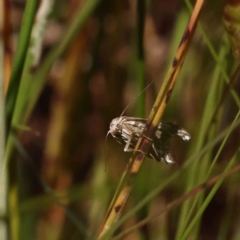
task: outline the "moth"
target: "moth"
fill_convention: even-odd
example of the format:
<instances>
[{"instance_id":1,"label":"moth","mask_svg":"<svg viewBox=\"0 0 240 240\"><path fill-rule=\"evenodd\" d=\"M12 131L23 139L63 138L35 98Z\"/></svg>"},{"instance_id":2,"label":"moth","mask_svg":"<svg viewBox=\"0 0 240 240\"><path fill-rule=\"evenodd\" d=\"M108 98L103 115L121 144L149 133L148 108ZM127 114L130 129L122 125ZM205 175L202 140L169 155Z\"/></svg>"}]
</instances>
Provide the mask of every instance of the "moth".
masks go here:
<instances>
[{"instance_id":1,"label":"moth","mask_svg":"<svg viewBox=\"0 0 240 240\"><path fill-rule=\"evenodd\" d=\"M170 122L161 122L158 126L153 139L150 139L152 143L150 149L147 154L148 157L160 162L163 161L169 164L174 163L173 159L170 153L171 140L176 136L180 137L182 140L187 141L191 139L190 134L186 130L182 128L177 125ZM147 121L146 119L131 117L122 116L112 120L110 124L110 128L108 133L120 143L125 145L124 150L125 152L129 152L133 151L139 138L143 136L143 131L145 127Z\"/></svg>"}]
</instances>

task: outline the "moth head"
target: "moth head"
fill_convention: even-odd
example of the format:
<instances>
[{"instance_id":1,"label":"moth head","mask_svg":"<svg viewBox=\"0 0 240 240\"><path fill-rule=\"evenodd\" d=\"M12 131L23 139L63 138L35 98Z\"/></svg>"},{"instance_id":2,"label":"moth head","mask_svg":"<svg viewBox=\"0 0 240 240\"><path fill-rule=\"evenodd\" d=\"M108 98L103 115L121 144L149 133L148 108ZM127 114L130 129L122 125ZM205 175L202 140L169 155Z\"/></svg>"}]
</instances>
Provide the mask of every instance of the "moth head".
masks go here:
<instances>
[{"instance_id":1,"label":"moth head","mask_svg":"<svg viewBox=\"0 0 240 240\"><path fill-rule=\"evenodd\" d=\"M123 117L118 117L120 118L116 118L111 121L110 126L108 133L111 133L113 135L118 132L119 132L119 123L121 122L122 118Z\"/></svg>"}]
</instances>

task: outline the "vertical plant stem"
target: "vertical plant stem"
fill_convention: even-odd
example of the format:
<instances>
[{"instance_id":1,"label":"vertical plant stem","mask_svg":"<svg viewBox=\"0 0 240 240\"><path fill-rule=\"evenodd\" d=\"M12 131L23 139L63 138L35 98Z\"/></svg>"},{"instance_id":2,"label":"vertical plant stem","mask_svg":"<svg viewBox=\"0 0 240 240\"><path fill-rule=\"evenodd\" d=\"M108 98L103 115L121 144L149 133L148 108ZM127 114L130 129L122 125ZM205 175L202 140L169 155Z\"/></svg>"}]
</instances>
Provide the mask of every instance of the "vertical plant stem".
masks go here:
<instances>
[{"instance_id":1,"label":"vertical plant stem","mask_svg":"<svg viewBox=\"0 0 240 240\"><path fill-rule=\"evenodd\" d=\"M90 1L87 1L83 6L79 6L71 23L64 34L62 39L58 45L52 50L39 68L35 74L35 79L31 87L31 91L28 97L25 102L21 107L22 109L21 116L18 116L18 122L26 122L32 110L35 105L38 98L43 88L44 84L46 80L46 77L51 67L57 58L63 54L66 49L71 42L73 40L84 25L89 17L96 8L100 2L100 0L94 0Z\"/></svg>"},{"instance_id":2,"label":"vertical plant stem","mask_svg":"<svg viewBox=\"0 0 240 240\"><path fill-rule=\"evenodd\" d=\"M27 186L23 185L24 177L19 174L22 170L15 167L18 163L16 159L13 155L13 143L10 131L14 125L19 123L18 120L14 121L19 114L21 114L21 109L19 106L25 102L27 95L30 91L30 85L33 79L32 69L38 65L41 52L41 48L45 29L48 16L52 8L53 1L45 0L40 3L37 13L36 8L38 5L38 1L35 1L35 5L29 5L32 9L28 10L27 7L23 16L27 15L26 17L31 23L27 32L31 35L23 36L20 35L19 44L21 44L22 38L26 37L25 44L26 50L23 55L18 56L22 59L23 66L21 69L21 74L15 78L10 82L9 93L7 96L7 102L10 95L11 97L11 113L7 111L7 121L12 121L7 123L8 128L6 157L9 176L8 175L9 182L9 202L10 222L11 234L13 239L27 239L32 237L32 231L25 231L24 227L32 229L32 215L28 214L23 218L21 217L18 209L21 196L24 200L25 197ZM16 97L12 87L13 81L17 88L15 88L17 96ZM26 27L23 20L23 29ZM31 11L31 16L27 14ZM27 18L31 17L30 20ZM34 20L33 22L32 16ZM14 78L14 71L13 76Z\"/></svg>"},{"instance_id":3,"label":"vertical plant stem","mask_svg":"<svg viewBox=\"0 0 240 240\"><path fill-rule=\"evenodd\" d=\"M11 5L10 0L4 0L6 1L1 1L1 5L0 16L2 16L2 20L1 21L3 24L2 28L3 30L3 42L4 54L3 58L4 62L4 95L6 95L7 90L10 78L12 65L12 60L13 56L12 49L12 42L11 35L12 31L11 20Z\"/></svg>"},{"instance_id":4,"label":"vertical plant stem","mask_svg":"<svg viewBox=\"0 0 240 240\"><path fill-rule=\"evenodd\" d=\"M29 0L26 5L16 54L14 60L13 68L9 87L7 95L6 105L7 129L7 141L5 159L5 164L8 170L9 187L8 194L8 199L10 222L11 239L16 240L20 238L21 229L20 224L23 224L20 220L19 206L19 185L17 161L13 155L14 144L10 132L11 127L26 123L27 120L35 104L47 78L46 75L54 62L64 51L86 21L99 2L101 0L90 1L86 2L84 6L79 7L74 19L68 29L67 33L62 39L58 47L53 50L40 68L36 71L36 67L38 62L42 39L39 35L43 36L47 17L53 1L42 1L39 9L41 12L36 16L36 11L39 1L37 0ZM34 23L34 17L37 17L40 16L40 20L39 18ZM33 23L35 28L32 32ZM19 86L21 82L21 87L19 92ZM16 100L18 97L17 106L16 105ZM32 40L30 43L30 37Z\"/></svg>"},{"instance_id":5,"label":"vertical plant stem","mask_svg":"<svg viewBox=\"0 0 240 240\"><path fill-rule=\"evenodd\" d=\"M20 32L19 37L19 39L13 63L12 72L8 89L6 99L6 114L7 134L9 131L11 122L16 101L23 69L27 52L29 45L31 32L39 0L27 0L26 5L24 13Z\"/></svg>"},{"instance_id":6,"label":"vertical plant stem","mask_svg":"<svg viewBox=\"0 0 240 240\"><path fill-rule=\"evenodd\" d=\"M28 97L31 91L32 91L31 86L35 82L34 77L34 73L36 69L39 65L40 58L42 50L43 38L49 14L51 13L54 5L54 0L42 0L37 12L35 16L34 22L30 38L30 46L29 44L21 79L21 81L17 98L16 106L14 110L12 121L12 125L13 127L19 124L23 124L19 120L20 116L23 114L23 110L22 106L28 101Z\"/></svg>"}]
</instances>

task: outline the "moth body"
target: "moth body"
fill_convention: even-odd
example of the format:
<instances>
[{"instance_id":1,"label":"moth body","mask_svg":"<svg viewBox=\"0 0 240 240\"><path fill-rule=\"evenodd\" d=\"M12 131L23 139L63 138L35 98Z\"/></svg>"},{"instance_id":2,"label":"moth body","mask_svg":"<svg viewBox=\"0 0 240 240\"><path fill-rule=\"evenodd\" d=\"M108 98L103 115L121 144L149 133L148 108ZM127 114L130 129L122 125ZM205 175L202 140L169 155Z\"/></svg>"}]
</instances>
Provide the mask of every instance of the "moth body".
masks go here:
<instances>
[{"instance_id":1,"label":"moth body","mask_svg":"<svg viewBox=\"0 0 240 240\"><path fill-rule=\"evenodd\" d=\"M182 128L175 124L168 122L161 122L158 126L154 136L151 140L152 141L150 149L146 156L153 159L157 161L164 161L167 163L174 163L173 159L170 153L170 149L171 139L176 136L179 136L182 140L186 141L190 140L190 136L188 132ZM139 137L143 136L143 132L147 121L146 119L130 117L122 116L117 118L116 118L111 121L110 126L109 132L117 141L125 146L123 151L133 151L139 138Z\"/></svg>"}]
</instances>

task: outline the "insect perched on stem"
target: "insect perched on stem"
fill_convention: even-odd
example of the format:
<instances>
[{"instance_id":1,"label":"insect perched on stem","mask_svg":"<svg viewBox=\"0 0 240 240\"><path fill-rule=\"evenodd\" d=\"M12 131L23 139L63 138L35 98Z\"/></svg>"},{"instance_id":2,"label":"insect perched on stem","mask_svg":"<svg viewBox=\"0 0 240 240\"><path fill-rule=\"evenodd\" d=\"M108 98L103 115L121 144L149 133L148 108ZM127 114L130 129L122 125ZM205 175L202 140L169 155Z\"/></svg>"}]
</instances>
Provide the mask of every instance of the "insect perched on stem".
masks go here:
<instances>
[{"instance_id":1,"label":"insect perched on stem","mask_svg":"<svg viewBox=\"0 0 240 240\"><path fill-rule=\"evenodd\" d=\"M151 139L152 143L149 151L147 154L148 157L153 159L157 161L164 161L167 163L174 163L173 159L170 153L170 147L171 139L176 136L179 136L182 140L186 141L190 140L190 136L188 132L182 128L175 124L168 122L161 122L158 126L153 139ZM134 151L135 146L138 140L142 135L147 121L146 119L130 117L122 116L112 120L110 124L110 128L109 133L120 143L125 145L124 150L126 152Z\"/></svg>"}]
</instances>

